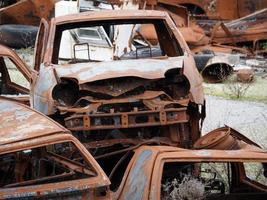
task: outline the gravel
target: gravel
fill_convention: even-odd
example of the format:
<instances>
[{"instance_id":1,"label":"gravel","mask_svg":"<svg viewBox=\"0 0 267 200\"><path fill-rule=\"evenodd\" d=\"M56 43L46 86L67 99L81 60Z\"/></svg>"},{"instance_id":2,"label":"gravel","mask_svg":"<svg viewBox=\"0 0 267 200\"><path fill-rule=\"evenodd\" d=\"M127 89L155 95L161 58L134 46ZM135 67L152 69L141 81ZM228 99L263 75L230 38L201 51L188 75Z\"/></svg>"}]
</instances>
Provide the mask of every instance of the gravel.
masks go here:
<instances>
[{"instance_id":1,"label":"gravel","mask_svg":"<svg viewBox=\"0 0 267 200\"><path fill-rule=\"evenodd\" d=\"M202 132L204 134L208 132L217 128L222 127L225 125L229 126L237 130L241 133L260 145L267 150L267 104L246 101L228 100L222 98L210 96L206 96L206 118L203 125Z\"/></svg>"}]
</instances>

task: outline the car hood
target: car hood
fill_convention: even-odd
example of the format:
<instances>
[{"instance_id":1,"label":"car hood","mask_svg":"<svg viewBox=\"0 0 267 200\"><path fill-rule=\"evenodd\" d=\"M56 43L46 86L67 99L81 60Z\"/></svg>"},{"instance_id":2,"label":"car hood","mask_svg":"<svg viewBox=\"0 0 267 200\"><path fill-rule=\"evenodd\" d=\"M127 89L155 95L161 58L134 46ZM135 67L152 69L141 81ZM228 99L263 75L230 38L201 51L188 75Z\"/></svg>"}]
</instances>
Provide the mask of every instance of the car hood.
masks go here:
<instances>
[{"instance_id":1,"label":"car hood","mask_svg":"<svg viewBox=\"0 0 267 200\"><path fill-rule=\"evenodd\" d=\"M144 59L128 60L124 60L101 62L96 62L82 63L63 65L59 65L55 67L57 74L60 78L72 78L77 80L79 84L112 78L127 77L133 76L134 77L138 77L146 79L153 79L164 78L165 73L170 69L181 68L183 67L183 57L171 57L173 58L153 59Z\"/></svg>"},{"instance_id":2,"label":"car hood","mask_svg":"<svg viewBox=\"0 0 267 200\"><path fill-rule=\"evenodd\" d=\"M56 133L69 133L69 131L60 125L44 115L32 109L25 105L18 103L14 101L7 100L3 98L0 98L0 135L1 139L0 141L0 145L7 144L19 141L25 140Z\"/></svg>"},{"instance_id":3,"label":"car hood","mask_svg":"<svg viewBox=\"0 0 267 200\"><path fill-rule=\"evenodd\" d=\"M137 77L145 79L154 79L165 78L165 75L168 70L177 69L182 69L183 74L186 76L189 81L190 85L190 100L198 104L204 104L204 99L202 83L202 79L196 67L192 57L190 60L190 56L180 56L178 57L171 57L155 58L145 59L127 60L123 60L103 62L95 62L83 63L60 65L54 65L55 72L58 78L69 78L77 80L79 85L100 80L116 78L125 77Z\"/></svg>"}]
</instances>

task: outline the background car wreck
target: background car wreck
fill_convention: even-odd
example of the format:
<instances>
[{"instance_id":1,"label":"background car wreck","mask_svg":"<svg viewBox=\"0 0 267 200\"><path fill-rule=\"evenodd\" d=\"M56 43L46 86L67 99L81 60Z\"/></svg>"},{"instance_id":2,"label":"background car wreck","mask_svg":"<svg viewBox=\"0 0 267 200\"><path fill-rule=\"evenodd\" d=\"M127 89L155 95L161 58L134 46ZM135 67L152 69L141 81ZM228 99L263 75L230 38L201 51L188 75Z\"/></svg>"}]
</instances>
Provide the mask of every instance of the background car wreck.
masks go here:
<instances>
[{"instance_id":1,"label":"background car wreck","mask_svg":"<svg viewBox=\"0 0 267 200\"><path fill-rule=\"evenodd\" d=\"M0 36L1 44L6 45L13 48L25 48L34 46L35 38L37 34L39 23L42 18L49 20L54 16L55 0L45 0L47 1L39 0L2 0L0 6Z\"/></svg>"},{"instance_id":2,"label":"background car wreck","mask_svg":"<svg viewBox=\"0 0 267 200\"><path fill-rule=\"evenodd\" d=\"M56 2L52 1L46 5L45 9L40 12L35 8L42 4L38 1L31 2L25 1L20 1L13 5L2 10L4 16L9 9L18 9L21 7L28 7L33 6L37 14L36 20L39 21L41 17L50 20L53 15L66 14L75 12L79 12L106 9L137 9L160 10L168 12L179 28L186 41L189 45L192 51L196 53L210 51L228 53L238 52L251 55L264 55L264 49L261 47L267 37L261 34L264 39L252 44L250 49L243 48L246 44L252 40L245 39L242 43L238 42L233 42L232 33L228 31L224 38L232 43L223 44L217 41L216 33L219 26L216 25L219 20L231 20L251 13L264 7L266 1L254 2L247 0L237 1L233 4L228 4L232 7L229 8L220 1L206 1L202 3L195 1L156 1L152 0L146 1L127 1L127 3L122 1L87 1L81 0L79 1L64 1ZM37 32L37 28L31 27L26 28L24 25L20 25L15 28L11 27L14 25L3 25L1 31L2 43L12 47L26 47L33 46L35 35ZM103 44L97 47L91 45L92 51L97 51L90 56L101 55L101 52L106 55L101 58L111 58L114 54L122 55L124 48L129 48L127 41L123 42L126 32L122 33L117 36L117 41L114 41L116 51L113 52L111 43L108 37L102 38L102 42L106 43L104 48ZM233 67L230 63L217 64L213 63L212 66L202 66L201 69L206 69L202 74L207 82L217 76L217 80L211 82L220 82L229 77L230 73L234 69L228 70ZM189 13L201 11L199 10L204 10L201 15L193 15L204 18L206 12L208 20L200 21L189 20ZM214 20L209 28L204 30L197 24L208 24L210 19ZM22 16L16 23L25 24L29 24L36 25L36 22L26 22ZM205 60L208 56L204 55L203 61L200 63L206 64ZM146 32L150 35L153 33L147 30ZM242 32L242 38L247 38ZM106 32L102 30L99 30L102 34ZM219 12L221 17L216 16ZM212 7L213 12L209 12ZM255 38L255 33L251 35ZM214 73L219 73L215 77ZM66 5L70 6L64 7Z\"/></svg>"}]
</instances>

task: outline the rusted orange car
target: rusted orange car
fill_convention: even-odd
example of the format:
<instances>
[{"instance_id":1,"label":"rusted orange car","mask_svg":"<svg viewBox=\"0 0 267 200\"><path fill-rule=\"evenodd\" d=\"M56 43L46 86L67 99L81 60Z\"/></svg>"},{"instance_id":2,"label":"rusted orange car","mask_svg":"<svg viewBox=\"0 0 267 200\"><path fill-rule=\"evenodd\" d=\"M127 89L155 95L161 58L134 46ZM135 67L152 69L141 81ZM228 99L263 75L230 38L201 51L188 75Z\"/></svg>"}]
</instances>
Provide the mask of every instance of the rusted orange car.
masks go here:
<instances>
[{"instance_id":1,"label":"rusted orange car","mask_svg":"<svg viewBox=\"0 0 267 200\"><path fill-rule=\"evenodd\" d=\"M29 199L43 198L56 199L60 198L67 199L75 199L79 198L88 199L171 199L181 197L187 198L191 197L203 199L265 199L267 194L266 166L267 160L267 152L261 149L254 143L230 128L221 128L199 139L194 146L194 150L183 149L174 147L153 145L149 146L140 144L133 147L111 153L107 157L97 156L98 163L94 159L88 152L85 147L64 128L52 120L22 104L0 98L0 120L1 124L0 131L1 140L0 147L0 199ZM109 176L108 178L98 165L106 159L110 163L103 166ZM110 162L115 156L118 162Z\"/></svg>"},{"instance_id":2,"label":"rusted orange car","mask_svg":"<svg viewBox=\"0 0 267 200\"><path fill-rule=\"evenodd\" d=\"M191 146L199 137L199 123L202 117L200 107L204 105L204 100L202 86L202 79L195 65L194 59L186 43L168 14L158 11L125 11L107 11L83 13L55 18L51 20L50 25L43 21L40 27L35 58L35 77L32 77L31 92L31 101L33 108L59 121L76 135L96 155L102 154L106 151L93 151L96 148L107 148L110 152L116 145L115 149L157 138L160 143L171 144L178 146ZM141 25L146 24L153 26L157 35L155 42L145 41L139 31Z\"/></svg>"},{"instance_id":3,"label":"rusted orange car","mask_svg":"<svg viewBox=\"0 0 267 200\"><path fill-rule=\"evenodd\" d=\"M109 175L111 182L111 190L114 199L214 199L265 199L267 196L267 174L266 172L267 152L238 132L228 127L224 127L213 131L199 139L195 144L193 149L184 149L166 146L145 146L139 147L125 151L119 162L114 167Z\"/></svg>"},{"instance_id":4,"label":"rusted orange car","mask_svg":"<svg viewBox=\"0 0 267 200\"><path fill-rule=\"evenodd\" d=\"M0 98L0 134L1 138L0 143L0 199L31 199L42 198L57 199L61 198L66 199L75 199L79 198L90 199L110 199L109 192L109 180L98 164L90 154L78 140L70 134L68 130L42 114L16 102Z\"/></svg>"},{"instance_id":5,"label":"rusted orange car","mask_svg":"<svg viewBox=\"0 0 267 200\"><path fill-rule=\"evenodd\" d=\"M185 6L188 10L192 14L197 17L204 18L206 17L210 19L223 20L230 20L240 18L257 11L263 9L267 7L267 1L265 0L200 0L158 0L159 3L162 2Z\"/></svg>"},{"instance_id":6,"label":"rusted orange car","mask_svg":"<svg viewBox=\"0 0 267 200\"><path fill-rule=\"evenodd\" d=\"M111 179L111 190L116 191L114 195L114 199L191 199L251 199L266 199L267 195L267 182L265 165L266 167L267 155L265 151L261 150L189 150L165 146L143 146L133 151L133 157L126 169L124 176L121 177L123 183L119 184L115 181L118 176L116 172L121 170L121 168L115 169Z\"/></svg>"}]
</instances>

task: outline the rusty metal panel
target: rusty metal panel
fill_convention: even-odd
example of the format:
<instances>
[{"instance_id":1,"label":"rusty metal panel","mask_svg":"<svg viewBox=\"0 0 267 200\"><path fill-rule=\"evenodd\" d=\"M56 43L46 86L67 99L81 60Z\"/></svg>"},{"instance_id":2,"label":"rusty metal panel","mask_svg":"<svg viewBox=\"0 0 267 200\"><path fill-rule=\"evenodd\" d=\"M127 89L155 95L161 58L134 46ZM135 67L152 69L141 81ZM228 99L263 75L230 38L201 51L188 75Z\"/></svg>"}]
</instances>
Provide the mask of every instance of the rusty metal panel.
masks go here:
<instances>
[{"instance_id":1,"label":"rusty metal panel","mask_svg":"<svg viewBox=\"0 0 267 200\"><path fill-rule=\"evenodd\" d=\"M266 9L259 11L247 16L227 23L223 25L224 29L219 26L215 27L213 31L212 42L222 44L231 44L236 43L234 44L245 42L251 42L253 47L255 42L259 40L263 40L267 38L267 34L266 30L267 24L266 20L267 18L267 9Z\"/></svg>"},{"instance_id":2,"label":"rusty metal panel","mask_svg":"<svg viewBox=\"0 0 267 200\"><path fill-rule=\"evenodd\" d=\"M86 162L91 165L92 170L94 170L96 174L94 176L80 179L66 181L50 182L44 184L40 183L34 184L34 180L26 181L26 183L33 183L29 186L23 187L23 183L20 187L20 183L14 184L14 186L9 188L0 187L0 198L23 198L27 197L29 198L52 197L59 196L65 199L75 199L79 197L86 198L96 198L96 188L106 187L107 188L110 183L109 180L103 171L94 159L79 141L70 134L65 134L69 131L64 132L54 132L49 135L44 134L34 138L30 139L25 138L25 140L21 141L15 141L9 144L2 144L0 147L0 153L2 157L8 153L12 153L38 147L43 147L47 145L60 144L66 142L70 142L75 145L75 146L82 155ZM53 157L54 154L50 154L46 157L52 157L60 162L66 162L66 166L75 170L80 170L80 173L89 173L84 169L77 169L77 162L64 159L62 160L58 159L61 157ZM107 194L101 197L104 199L110 199L109 192L107 189ZM2 162L0 167L5 167ZM19 124L24 122L17 121Z\"/></svg>"},{"instance_id":3,"label":"rusty metal panel","mask_svg":"<svg viewBox=\"0 0 267 200\"><path fill-rule=\"evenodd\" d=\"M176 68L182 68L183 64L183 57L171 57L163 60L157 59L143 59L131 60L129 63L129 60L113 61L108 62L101 62L81 63L55 66L55 69L59 77L66 78L74 78L81 84L88 82L92 82L97 80L101 80L128 76L138 77L148 79L153 79L164 78L164 75L168 70Z\"/></svg>"},{"instance_id":4,"label":"rusty metal panel","mask_svg":"<svg viewBox=\"0 0 267 200\"><path fill-rule=\"evenodd\" d=\"M35 111L24 105L21 105L15 102L11 102L0 98L0 119L1 123L0 132L1 139L0 144L5 144L27 139L37 137L41 135L48 135L52 133L61 132L68 132L67 130L47 117Z\"/></svg>"},{"instance_id":5,"label":"rusty metal panel","mask_svg":"<svg viewBox=\"0 0 267 200\"><path fill-rule=\"evenodd\" d=\"M35 1L27 0L19 0L18 2L7 7L3 8L0 9L0 24L16 24L33 25L38 26L41 19L43 18L48 20L52 18L54 15L54 7L55 1L53 0L45 0L47 1L39 0L33 0Z\"/></svg>"},{"instance_id":6,"label":"rusty metal panel","mask_svg":"<svg viewBox=\"0 0 267 200\"><path fill-rule=\"evenodd\" d=\"M73 131L94 130L114 129L127 128L148 127L169 125L188 122L189 118L186 112L186 108L180 109L168 109L160 111L144 111L123 113L93 114L87 116L85 115L74 115L68 118L65 118L65 124L68 129ZM147 117L147 122L146 120L138 122L138 117L141 118ZM106 124L104 120L113 121L113 123L107 122Z\"/></svg>"},{"instance_id":7,"label":"rusty metal panel","mask_svg":"<svg viewBox=\"0 0 267 200\"><path fill-rule=\"evenodd\" d=\"M151 177L151 170L153 167L152 165L154 156L152 151L148 149L149 150L145 150L139 154L133 162L132 166L127 176L127 180L123 188L123 190L118 199L146 199L148 198L149 190L149 185Z\"/></svg>"},{"instance_id":8,"label":"rusty metal panel","mask_svg":"<svg viewBox=\"0 0 267 200\"><path fill-rule=\"evenodd\" d=\"M159 4L161 2L165 2L174 4L178 5L177 4L187 7L191 13L197 17L204 18L206 17L210 19L223 20L231 20L246 16L247 15L267 7L267 1L265 0L202 0L204 1L196 0L158 0Z\"/></svg>"}]
</instances>

